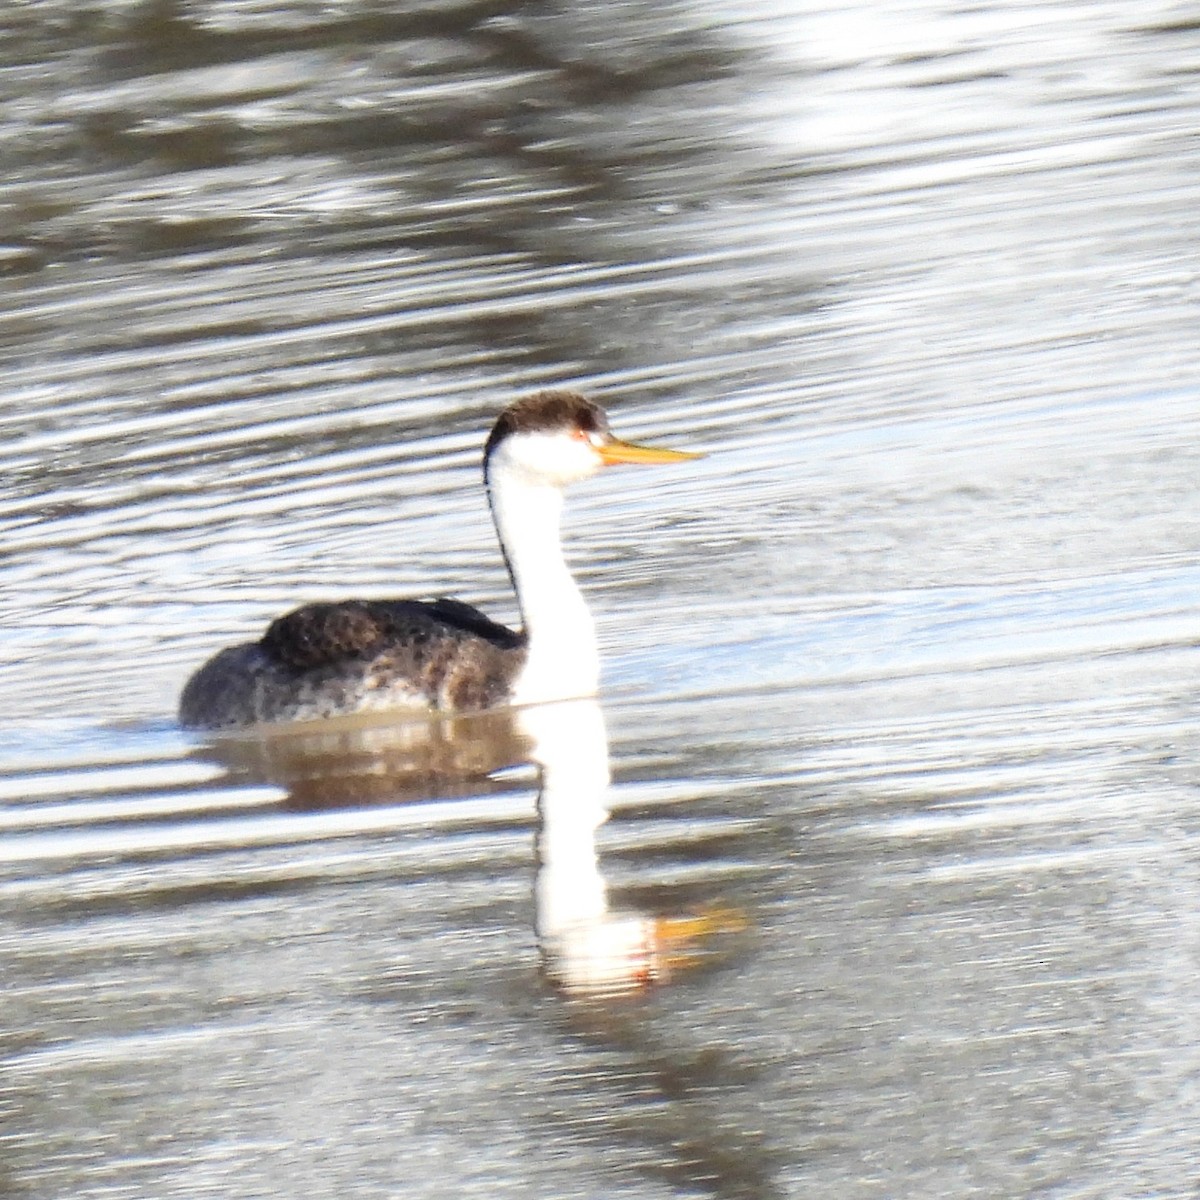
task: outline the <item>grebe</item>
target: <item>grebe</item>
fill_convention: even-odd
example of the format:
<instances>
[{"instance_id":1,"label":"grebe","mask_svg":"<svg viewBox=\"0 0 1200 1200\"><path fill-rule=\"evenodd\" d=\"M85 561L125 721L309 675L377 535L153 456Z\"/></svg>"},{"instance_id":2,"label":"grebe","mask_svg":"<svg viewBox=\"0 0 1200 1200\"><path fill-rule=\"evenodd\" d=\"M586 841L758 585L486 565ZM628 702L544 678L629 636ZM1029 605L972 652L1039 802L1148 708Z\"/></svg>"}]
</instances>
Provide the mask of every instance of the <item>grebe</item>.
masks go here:
<instances>
[{"instance_id":1,"label":"grebe","mask_svg":"<svg viewBox=\"0 0 1200 1200\"><path fill-rule=\"evenodd\" d=\"M559 531L563 488L612 463L671 463L698 458L698 454L633 445L612 437L604 411L591 400L571 391L544 391L516 401L501 413L486 441L483 463L484 481L496 530L521 611L522 629L513 631L459 600L359 600L308 604L273 621L260 641L222 649L191 676L182 693L178 718L187 728L224 729L403 708L461 712L594 695L598 687L599 662L592 616L564 560Z\"/></svg>"}]
</instances>

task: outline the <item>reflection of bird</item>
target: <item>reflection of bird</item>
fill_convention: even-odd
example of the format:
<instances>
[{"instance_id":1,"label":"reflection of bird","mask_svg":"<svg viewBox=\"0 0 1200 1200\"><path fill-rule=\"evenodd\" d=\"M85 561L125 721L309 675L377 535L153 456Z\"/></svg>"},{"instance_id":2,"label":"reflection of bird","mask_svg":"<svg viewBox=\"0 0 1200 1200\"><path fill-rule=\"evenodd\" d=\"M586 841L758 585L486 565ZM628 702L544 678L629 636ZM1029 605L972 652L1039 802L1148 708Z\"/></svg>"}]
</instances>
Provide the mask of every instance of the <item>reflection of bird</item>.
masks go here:
<instances>
[{"instance_id":1,"label":"reflection of bird","mask_svg":"<svg viewBox=\"0 0 1200 1200\"><path fill-rule=\"evenodd\" d=\"M260 641L227 648L213 657L190 678L180 700L180 721L190 727L225 728L398 708L473 711L510 703L527 703L594 694L598 683L598 657L591 615L565 563L559 533L563 488L611 463L675 463L698 455L639 446L612 437L602 408L573 392L547 391L524 398L502 412L486 442L484 476L493 518L521 611L523 629L511 631L460 600L357 600L306 605L274 621Z\"/></svg>"},{"instance_id":2,"label":"reflection of bird","mask_svg":"<svg viewBox=\"0 0 1200 1200\"><path fill-rule=\"evenodd\" d=\"M604 717L597 700L585 698L571 702L530 706L514 712L515 724L527 737L529 758L540 767L537 838L536 929L546 978L569 996L601 998L639 990L709 961L721 942L748 927L744 915L737 910L713 907L676 915L658 915L640 908L612 907L598 852L596 831L609 817L610 762ZM505 713L458 720L494 720Z\"/></svg>"}]
</instances>

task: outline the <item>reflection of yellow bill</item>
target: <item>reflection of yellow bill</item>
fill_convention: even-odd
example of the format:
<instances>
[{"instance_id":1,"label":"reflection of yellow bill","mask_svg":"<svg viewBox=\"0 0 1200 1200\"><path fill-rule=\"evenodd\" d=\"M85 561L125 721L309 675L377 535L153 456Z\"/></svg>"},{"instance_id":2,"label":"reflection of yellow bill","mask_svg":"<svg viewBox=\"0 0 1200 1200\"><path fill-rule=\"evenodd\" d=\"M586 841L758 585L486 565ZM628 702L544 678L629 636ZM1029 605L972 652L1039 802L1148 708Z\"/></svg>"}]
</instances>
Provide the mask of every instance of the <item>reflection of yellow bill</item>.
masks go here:
<instances>
[{"instance_id":1,"label":"reflection of yellow bill","mask_svg":"<svg viewBox=\"0 0 1200 1200\"><path fill-rule=\"evenodd\" d=\"M595 450L605 465L626 464L662 464L692 460L703 458L703 454L644 446L615 439L610 439L597 446Z\"/></svg>"},{"instance_id":2,"label":"reflection of yellow bill","mask_svg":"<svg viewBox=\"0 0 1200 1200\"><path fill-rule=\"evenodd\" d=\"M742 912L727 908L716 908L686 916L655 917L610 913L592 921L583 921L543 944L543 966L550 980L569 996L598 1000L636 993L704 964L707 955L717 952L709 943L716 938L745 930L750 923Z\"/></svg>"},{"instance_id":3,"label":"reflection of yellow bill","mask_svg":"<svg viewBox=\"0 0 1200 1200\"><path fill-rule=\"evenodd\" d=\"M693 965L704 952L704 943L712 938L744 931L750 923L741 911L728 908L718 908L689 916L661 917L655 921L655 955L658 977L668 976L673 972Z\"/></svg>"}]
</instances>

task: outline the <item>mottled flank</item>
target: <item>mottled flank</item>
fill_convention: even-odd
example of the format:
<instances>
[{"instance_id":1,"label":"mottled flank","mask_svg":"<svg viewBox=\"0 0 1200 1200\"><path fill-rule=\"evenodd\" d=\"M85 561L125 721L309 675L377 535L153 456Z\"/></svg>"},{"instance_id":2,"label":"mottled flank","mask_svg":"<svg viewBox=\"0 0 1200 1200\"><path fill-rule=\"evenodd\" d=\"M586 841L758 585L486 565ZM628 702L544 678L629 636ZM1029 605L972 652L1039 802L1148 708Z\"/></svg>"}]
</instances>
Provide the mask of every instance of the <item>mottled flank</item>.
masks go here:
<instances>
[{"instance_id":1,"label":"mottled flank","mask_svg":"<svg viewBox=\"0 0 1200 1200\"><path fill-rule=\"evenodd\" d=\"M180 722L187 727L215 729L330 717L352 712L406 708L464 712L478 711L503 703L526 657L525 636L496 623L471 606L453 599L432 601L351 601L306 605L274 621L261 640L221 650L191 677L180 699Z\"/></svg>"}]
</instances>

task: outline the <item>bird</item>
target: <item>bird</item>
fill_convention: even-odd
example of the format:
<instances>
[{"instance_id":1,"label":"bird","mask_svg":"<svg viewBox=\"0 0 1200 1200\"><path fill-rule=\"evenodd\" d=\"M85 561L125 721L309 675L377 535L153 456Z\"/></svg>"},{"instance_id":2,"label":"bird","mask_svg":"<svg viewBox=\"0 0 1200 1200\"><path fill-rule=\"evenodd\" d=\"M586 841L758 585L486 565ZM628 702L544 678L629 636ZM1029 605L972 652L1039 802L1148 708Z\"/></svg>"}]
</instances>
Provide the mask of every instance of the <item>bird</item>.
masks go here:
<instances>
[{"instance_id":1,"label":"bird","mask_svg":"<svg viewBox=\"0 0 1200 1200\"><path fill-rule=\"evenodd\" d=\"M566 563L560 535L564 488L614 464L672 464L704 457L698 453L637 445L614 437L602 406L574 390L545 390L515 400L499 414L484 444L483 478L493 522L520 611L521 627L510 629L461 599L359 599L305 604L274 620L259 640L221 649L191 675L180 696L179 721L184 728L219 731L396 710L465 713L595 695L599 682L599 655L593 617Z\"/></svg>"}]
</instances>

